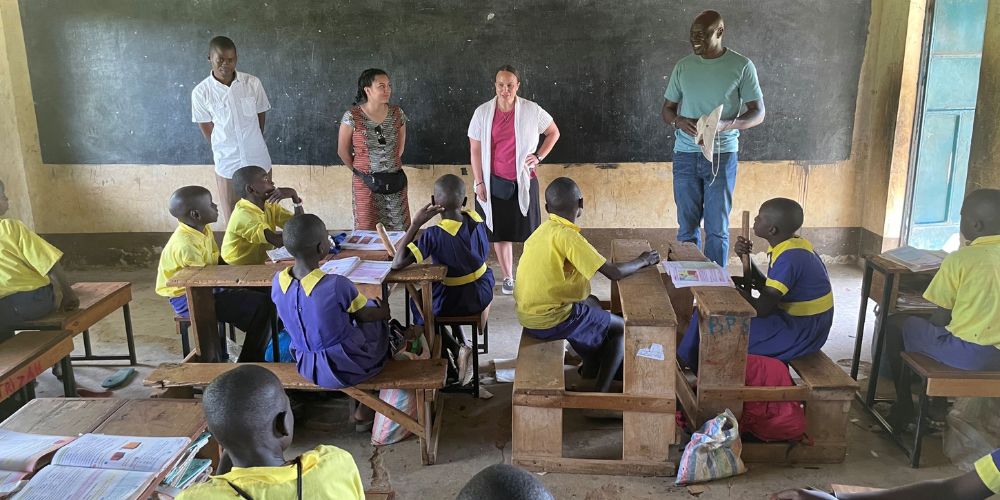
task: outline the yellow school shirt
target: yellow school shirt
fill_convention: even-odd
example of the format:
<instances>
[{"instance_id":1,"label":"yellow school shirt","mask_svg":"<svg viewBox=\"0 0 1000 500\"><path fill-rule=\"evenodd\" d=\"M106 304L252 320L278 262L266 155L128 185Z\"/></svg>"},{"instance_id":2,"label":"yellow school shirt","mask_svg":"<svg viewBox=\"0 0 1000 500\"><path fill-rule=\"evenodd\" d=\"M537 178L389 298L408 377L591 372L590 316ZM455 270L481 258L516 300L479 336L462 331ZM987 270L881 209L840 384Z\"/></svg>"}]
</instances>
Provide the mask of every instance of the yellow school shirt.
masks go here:
<instances>
[{"instance_id":1,"label":"yellow school shirt","mask_svg":"<svg viewBox=\"0 0 1000 500\"><path fill-rule=\"evenodd\" d=\"M233 468L229 473L213 477L207 482L190 487L182 492L178 500L240 499L240 495L229 484L234 484L255 500L282 499L295 499L297 490L297 471L295 463L276 467ZM302 499L313 499L364 500L364 491L358 469L352 457L348 452L333 446L321 445L301 455L302 469Z\"/></svg>"},{"instance_id":2,"label":"yellow school shirt","mask_svg":"<svg viewBox=\"0 0 1000 500\"><path fill-rule=\"evenodd\" d=\"M941 307L952 311L952 319L946 330L963 340L980 345L992 345L1000 348L1000 297L996 294L1000 288L1000 235L976 238L969 246L962 248L946 257L924 295L927 300Z\"/></svg>"},{"instance_id":3,"label":"yellow school shirt","mask_svg":"<svg viewBox=\"0 0 1000 500\"><path fill-rule=\"evenodd\" d=\"M522 326L533 329L544 329L553 327L566 320L570 314L573 304L584 300L591 294L590 281L606 260L581 234L578 226L564 218L550 213L549 219L540 225L527 240L517 268L517 281L514 292L517 316Z\"/></svg>"},{"instance_id":4,"label":"yellow school shirt","mask_svg":"<svg viewBox=\"0 0 1000 500\"><path fill-rule=\"evenodd\" d=\"M35 290L51 283L47 275L51 269L62 257L62 252L47 242L24 225L21 221L12 219L0 219L0 298L6 297L15 293Z\"/></svg>"},{"instance_id":5,"label":"yellow school shirt","mask_svg":"<svg viewBox=\"0 0 1000 500\"><path fill-rule=\"evenodd\" d=\"M264 211L251 202L242 198L236 205L228 223L222 246L222 258L230 265L254 265L266 263L267 257L266 252L274 247L265 241L264 230L274 231L285 224L294 214L276 203L265 203Z\"/></svg>"},{"instance_id":6,"label":"yellow school shirt","mask_svg":"<svg viewBox=\"0 0 1000 500\"><path fill-rule=\"evenodd\" d=\"M185 289L181 287L169 287L165 284L181 269L185 267L201 267L219 264L219 248L216 242L211 228L207 226L201 232L183 223L179 223L178 227L170 237L161 254L158 267L155 292L159 295L170 298L177 297L184 295Z\"/></svg>"}]
</instances>

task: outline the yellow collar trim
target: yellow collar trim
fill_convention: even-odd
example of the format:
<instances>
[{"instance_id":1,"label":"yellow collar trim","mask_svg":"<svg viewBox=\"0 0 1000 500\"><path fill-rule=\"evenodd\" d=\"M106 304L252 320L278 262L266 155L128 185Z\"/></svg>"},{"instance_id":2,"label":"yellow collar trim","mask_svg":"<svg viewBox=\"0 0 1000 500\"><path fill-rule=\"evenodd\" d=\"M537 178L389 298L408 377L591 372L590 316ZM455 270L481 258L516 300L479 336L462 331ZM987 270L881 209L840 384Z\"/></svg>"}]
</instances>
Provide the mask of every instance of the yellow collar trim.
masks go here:
<instances>
[{"instance_id":1,"label":"yellow collar trim","mask_svg":"<svg viewBox=\"0 0 1000 500\"><path fill-rule=\"evenodd\" d=\"M983 245L987 245L1000 244L1000 235L992 235L990 236L985 236L977 238L970 243L970 246Z\"/></svg>"},{"instance_id":2,"label":"yellow collar trim","mask_svg":"<svg viewBox=\"0 0 1000 500\"><path fill-rule=\"evenodd\" d=\"M310 296L312 291L319 282L326 274L320 269L315 269L299 281L307 297ZM280 286L283 293L286 293L291 284L295 279L292 273L292 268L291 266L280 272L278 277Z\"/></svg>"},{"instance_id":3,"label":"yellow collar trim","mask_svg":"<svg viewBox=\"0 0 1000 500\"><path fill-rule=\"evenodd\" d=\"M780 255L787 250L796 249L803 249L811 252L814 251L812 244L807 240L798 236L794 236L774 247L769 247L768 252L771 263L775 262Z\"/></svg>"},{"instance_id":4,"label":"yellow collar trim","mask_svg":"<svg viewBox=\"0 0 1000 500\"><path fill-rule=\"evenodd\" d=\"M553 221L568 227L580 233L580 227L572 222L566 219L554 214L549 214L549 220Z\"/></svg>"},{"instance_id":5,"label":"yellow collar trim","mask_svg":"<svg viewBox=\"0 0 1000 500\"><path fill-rule=\"evenodd\" d=\"M187 225L182 222L178 222L178 227L184 232L188 233L192 235L197 235L203 237L213 238L214 240L214 235L211 229L208 225L205 226L203 231L200 232L192 227Z\"/></svg>"},{"instance_id":6,"label":"yellow collar trim","mask_svg":"<svg viewBox=\"0 0 1000 500\"><path fill-rule=\"evenodd\" d=\"M255 213L264 214L264 210L248 200L244 199L240 199L235 206L237 208L242 208L246 210L249 210ZM266 208L266 202L265 205Z\"/></svg>"},{"instance_id":7,"label":"yellow collar trim","mask_svg":"<svg viewBox=\"0 0 1000 500\"><path fill-rule=\"evenodd\" d=\"M465 222L449 219L442 219L438 224L439 227L452 236L455 236L464 223ZM461 212L475 222L482 223L483 219L474 211L468 210Z\"/></svg>"}]
</instances>

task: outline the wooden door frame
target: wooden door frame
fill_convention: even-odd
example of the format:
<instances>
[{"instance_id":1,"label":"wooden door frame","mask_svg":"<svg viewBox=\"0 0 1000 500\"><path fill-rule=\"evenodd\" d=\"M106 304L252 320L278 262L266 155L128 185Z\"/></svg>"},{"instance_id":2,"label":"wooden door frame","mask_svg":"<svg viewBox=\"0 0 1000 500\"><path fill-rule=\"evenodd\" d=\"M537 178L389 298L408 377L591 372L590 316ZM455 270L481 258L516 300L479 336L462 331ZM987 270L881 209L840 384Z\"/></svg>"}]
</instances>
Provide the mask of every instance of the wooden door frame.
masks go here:
<instances>
[{"instance_id":1,"label":"wooden door frame","mask_svg":"<svg viewBox=\"0 0 1000 500\"><path fill-rule=\"evenodd\" d=\"M923 120L927 78L936 0L927 0L921 43L921 51L918 78L911 139L902 217L902 222L900 226L900 246L908 244L908 239L911 232L915 182L916 184L916 170Z\"/></svg>"}]
</instances>

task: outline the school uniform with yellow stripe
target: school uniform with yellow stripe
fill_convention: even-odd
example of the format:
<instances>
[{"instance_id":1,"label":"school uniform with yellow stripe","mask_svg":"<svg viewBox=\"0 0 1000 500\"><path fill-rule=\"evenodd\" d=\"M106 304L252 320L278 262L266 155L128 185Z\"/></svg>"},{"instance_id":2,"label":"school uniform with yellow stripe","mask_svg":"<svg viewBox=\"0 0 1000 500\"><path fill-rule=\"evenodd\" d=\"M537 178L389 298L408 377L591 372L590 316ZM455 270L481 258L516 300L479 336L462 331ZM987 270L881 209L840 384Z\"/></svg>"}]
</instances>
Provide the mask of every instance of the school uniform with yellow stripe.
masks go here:
<instances>
[{"instance_id":1,"label":"school uniform with yellow stripe","mask_svg":"<svg viewBox=\"0 0 1000 500\"><path fill-rule=\"evenodd\" d=\"M826 267L807 239L794 237L768 249L769 263L765 286L777 290L782 296L777 308L770 315L751 318L748 350L749 354L765 356L788 362L795 358L820 351L827 339L832 326L834 313L832 288ZM678 356L690 367L698 367L698 315L697 310L677 350Z\"/></svg>"},{"instance_id":2,"label":"school uniform with yellow stripe","mask_svg":"<svg viewBox=\"0 0 1000 500\"><path fill-rule=\"evenodd\" d=\"M382 370L390 352L388 324L384 321L356 322L351 316L368 305L375 306L374 302L365 297L348 278L333 274L328 275L317 269L300 279L294 277L290 267L277 273L273 279L271 295L279 316L291 338L290 350L296 361L298 372L305 378L322 387L336 389L353 386L370 378Z\"/></svg>"},{"instance_id":3,"label":"school uniform with yellow stripe","mask_svg":"<svg viewBox=\"0 0 1000 500\"><path fill-rule=\"evenodd\" d=\"M419 264L429 259L448 268L447 276L442 283L435 283L433 287L433 311L435 316L462 316L476 314L488 307L492 300L495 281L492 272L485 263L490 250L485 226L481 217L476 212L463 212L463 220L442 219L438 224L425 230L418 239L406 246Z\"/></svg>"}]
</instances>

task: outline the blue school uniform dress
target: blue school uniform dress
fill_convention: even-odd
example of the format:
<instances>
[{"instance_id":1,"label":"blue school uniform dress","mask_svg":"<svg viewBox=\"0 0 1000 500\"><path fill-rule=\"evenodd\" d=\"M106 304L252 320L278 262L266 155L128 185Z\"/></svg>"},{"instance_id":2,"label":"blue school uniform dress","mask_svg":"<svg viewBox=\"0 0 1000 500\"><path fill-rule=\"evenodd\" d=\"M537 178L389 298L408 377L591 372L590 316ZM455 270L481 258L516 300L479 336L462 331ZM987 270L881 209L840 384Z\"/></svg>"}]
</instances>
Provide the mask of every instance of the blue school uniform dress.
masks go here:
<instances>
[{"instance_id":1,"label":"blue school uniform dress","mask_svg":"<svg viewBox=\"0 0 1000 500\"><path fill-rule=\"evenodd\" d=\"M299 280L292 276L290 267L276 274L273 280L271 297L277 308L277 312L291 338L290 350L296 361L298 371L303 377L324 388L337 389L354 386L372 377L382 370L390 351L388 325L385 321L357 322L350 315L373 303L360 293L349 279L338 275L327 275L318 269Z\"/></svg>"},{"instance_id":2,"label":"blue school uniform dress","mask_svg":"<svg viewBox=\"0 0 1000 500\"><path fill-rule=\"evenodd\" d=\"M832 289L826 267L808 240L798 237L793 237L768 250L769 264L765 286L779 290L782 296L777 308L768 316L751 318L748 349L749 353L778 359L787 362L798 357L820 351L827 339L833 322L834 309ZM698 329L698 316L696 312L678 349L678 354L689 367L696 368L698 363L699 334Z\"/></svg>"},{"instance_id":3,"label":"blue school uniform dress","mask_svg":"<svg viewBox=\"0 0 1000 500\"><path fill-rule=\"evenodd\" d=\"M486 309L492 301L495 279L486 262L489 251L486 229L481 217L476 212L463 212L463 221L443 219L436 225L426 229L418 239L406 246L418 264L430 259L439 264L447 266L447 276L442 282L433 284L433 312L435 316L461 316L477 314ZM422 318L417 317L416 323L422 324Z\"/></svg>"}]
</instances>

